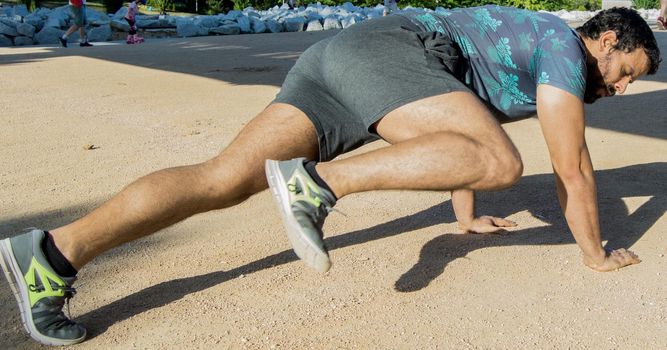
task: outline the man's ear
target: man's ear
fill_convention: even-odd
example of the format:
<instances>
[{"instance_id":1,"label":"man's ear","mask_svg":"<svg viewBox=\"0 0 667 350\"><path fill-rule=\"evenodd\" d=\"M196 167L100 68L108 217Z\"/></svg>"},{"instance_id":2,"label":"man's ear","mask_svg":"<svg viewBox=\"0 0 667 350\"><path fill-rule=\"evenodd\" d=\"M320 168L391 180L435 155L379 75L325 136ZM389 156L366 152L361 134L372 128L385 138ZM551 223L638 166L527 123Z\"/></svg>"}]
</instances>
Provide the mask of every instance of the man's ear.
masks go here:
<instances>
[{"instance_id":1,"label":"man's ear","mask_svg":"<svg viewBox=\"0 0 667 350\"><path fill-rule=\"evenodd\" d=\"M616 44L618 40L617 37L616 33L613 31L609 30L604 32L600 34L598 41L600 51L605 52L610 52Z\"/></svg>"}]
</instances>

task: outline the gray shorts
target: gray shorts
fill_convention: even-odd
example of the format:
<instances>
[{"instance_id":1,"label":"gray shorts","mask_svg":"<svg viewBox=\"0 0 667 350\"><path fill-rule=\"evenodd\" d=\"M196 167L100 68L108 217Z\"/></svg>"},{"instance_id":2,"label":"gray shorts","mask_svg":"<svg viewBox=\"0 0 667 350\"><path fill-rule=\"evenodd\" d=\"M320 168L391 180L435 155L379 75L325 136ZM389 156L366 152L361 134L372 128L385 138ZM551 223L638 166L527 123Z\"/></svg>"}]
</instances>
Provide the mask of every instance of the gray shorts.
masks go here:
<instances>
[{"instance_id":1,"label":"gray shorts","mask_svg":"<svg viewBox=\"0 0 667 350\"><path fill-rule=\"evenodd\" d=\"M318 133L320 161L327 161L379 138L371 126L389 112L405 104L428 97L455 91L471 91L457 77L465 69L459 46L449 38L438 33L424 33L406 18L399 16L387 16L358 23L325 40L318 42L303 53L288 74L274 102L290 104L304 112L313 123Z\"/></svg>"},{"instance_id":2,"label":"gray shorts","mask_svg":"<svg viewBox=\"0 0 667 350\"><path fill-rule=\"evenodd\" d=\"M81 27L87 24L86 10L86 6L84 5L78 7L71 5L69 5L70 11L71 12L74 19L73 21L76 25Z\"/></svg>"}]
</instances>

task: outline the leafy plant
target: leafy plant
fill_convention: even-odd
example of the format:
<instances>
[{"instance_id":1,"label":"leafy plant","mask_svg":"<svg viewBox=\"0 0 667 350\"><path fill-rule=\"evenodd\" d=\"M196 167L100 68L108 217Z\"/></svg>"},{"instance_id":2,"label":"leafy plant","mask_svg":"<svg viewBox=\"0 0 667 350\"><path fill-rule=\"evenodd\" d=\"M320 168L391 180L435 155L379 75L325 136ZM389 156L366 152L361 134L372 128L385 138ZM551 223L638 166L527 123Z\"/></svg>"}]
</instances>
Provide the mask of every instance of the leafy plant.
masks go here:
<instances>
[{"instance_id":1,"label":"leafy plant","mask_svg":"<svg viewBox=\"0 0 667 350\"><path fill-rule=\"evenodd\" d=\"M659 0L633 0L633 7L637 9L652 9L659 8Z\"/></svg>"}]
</instances>

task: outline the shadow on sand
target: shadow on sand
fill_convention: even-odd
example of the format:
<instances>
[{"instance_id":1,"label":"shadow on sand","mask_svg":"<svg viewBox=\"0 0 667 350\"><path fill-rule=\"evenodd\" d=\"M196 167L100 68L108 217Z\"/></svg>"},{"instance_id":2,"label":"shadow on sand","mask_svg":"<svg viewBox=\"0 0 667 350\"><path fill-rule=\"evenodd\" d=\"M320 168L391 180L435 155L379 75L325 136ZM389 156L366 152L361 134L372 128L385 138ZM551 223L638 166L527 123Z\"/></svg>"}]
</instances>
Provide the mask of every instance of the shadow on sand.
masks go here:
<instances>
[{"instance_id":1,"label":"shadow on sand","mask_svg":"<svg viewBox=\"0 0 667 350\"><path fill-rule=\"evenodd\" d=\"M555 200L544 201L540 198L555 198L554 177L550 173L523 177L516 186L504 191L483 193L478 196L478 205L480 212L490 212L500 216L507 216L526 210L549 225L543 227L517 230L508 235L475 235L443 234L430 241L422 248L418 262L407 270L395 283L395 289L400 292L414 292L426 287L443 272L448 263L478 249L490 247L574 244ZM667 162L658 162L596 172L600 197L601 224L604 238L610 248L629 247L639 240L658 219L663 216L667 207L667 183L661 180L667 172ZM186 296L238 277L298 260L292 250L286 250L228 271L218 271L202 275L163 282L127 296L77 318L88 327L90 338L102 333L113 324L146 311L163 306ZM371 227L327 238L326 243L331 250L357 245L454 220L450 203L447 201L414 214ZM631 214L622 198L639 196L650 198ZM48 222L64 220L42 216L22 219L19 221ZM3 221L0 226L14 226L16 222Z\"/></svg>"}]
</instances>

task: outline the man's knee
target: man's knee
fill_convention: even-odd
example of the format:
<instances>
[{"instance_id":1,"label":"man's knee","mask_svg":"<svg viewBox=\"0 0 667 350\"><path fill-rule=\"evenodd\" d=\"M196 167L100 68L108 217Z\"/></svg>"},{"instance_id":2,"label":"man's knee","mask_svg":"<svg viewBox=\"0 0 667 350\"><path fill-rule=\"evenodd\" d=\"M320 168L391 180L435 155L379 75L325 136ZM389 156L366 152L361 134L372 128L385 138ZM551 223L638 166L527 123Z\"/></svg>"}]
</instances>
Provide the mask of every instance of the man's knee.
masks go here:
<instances>
[{"instance_id":1,"label":"man's knee","mask_svg":"<svg viewBox=\"0 0 667 350\"><path fill-rule=\"evenodd\" d=\"M493 156L494 160L490 162L489 172L487 176L489 186L496 189L505 188L514 184L521 176L523 172L523 163L517 150L513 146L511 148L500 152L496 152Z\"/></svg>"}]
</instances>

